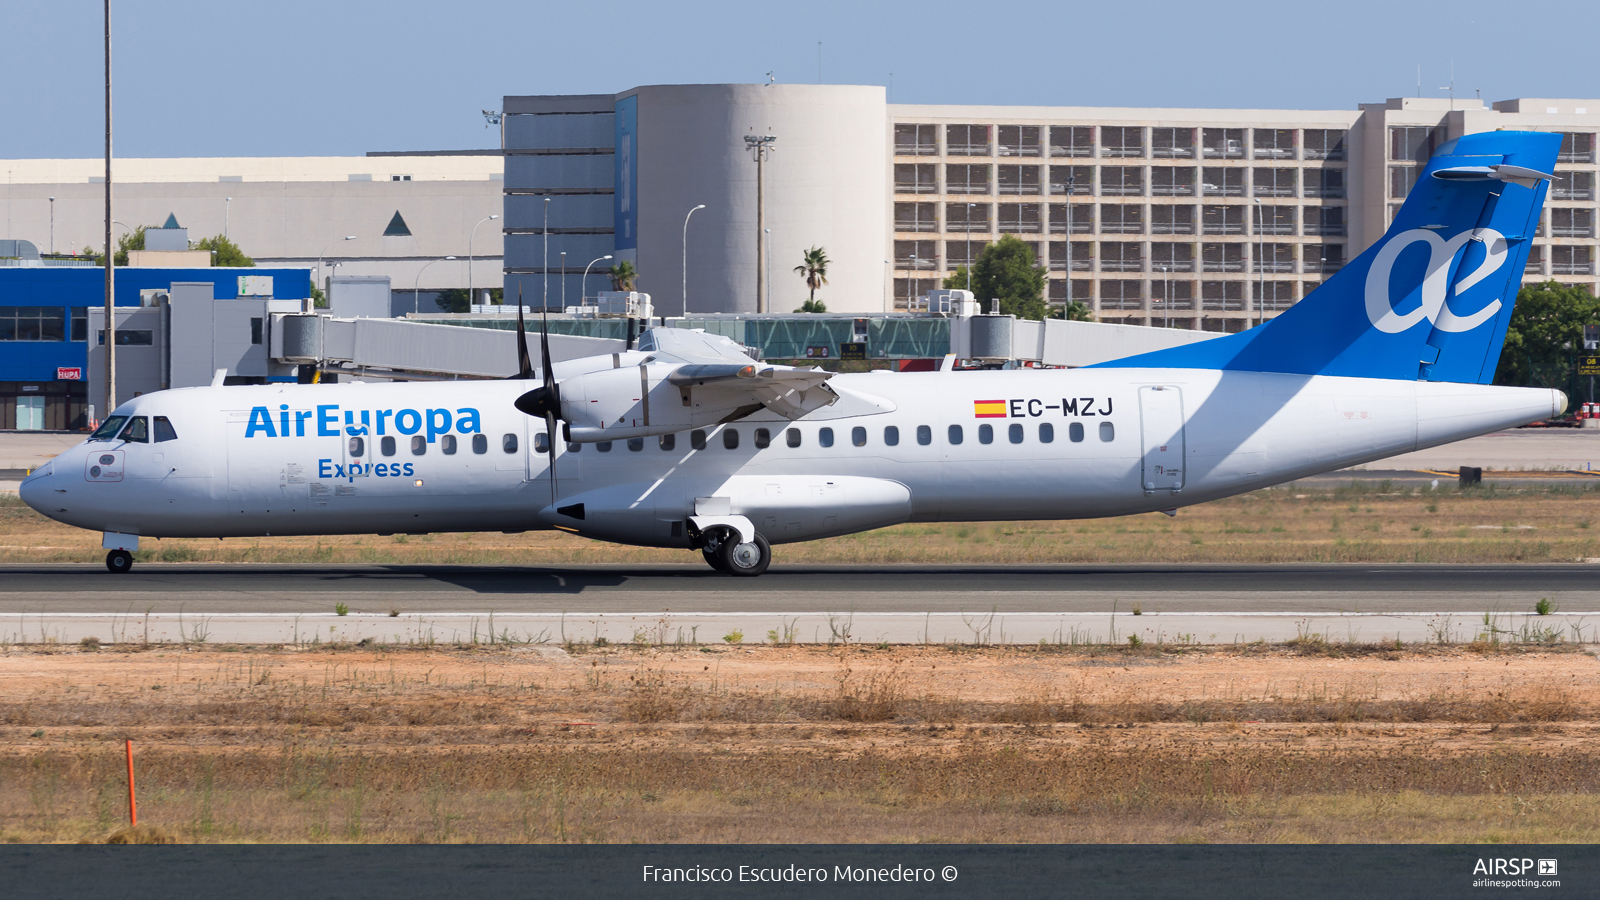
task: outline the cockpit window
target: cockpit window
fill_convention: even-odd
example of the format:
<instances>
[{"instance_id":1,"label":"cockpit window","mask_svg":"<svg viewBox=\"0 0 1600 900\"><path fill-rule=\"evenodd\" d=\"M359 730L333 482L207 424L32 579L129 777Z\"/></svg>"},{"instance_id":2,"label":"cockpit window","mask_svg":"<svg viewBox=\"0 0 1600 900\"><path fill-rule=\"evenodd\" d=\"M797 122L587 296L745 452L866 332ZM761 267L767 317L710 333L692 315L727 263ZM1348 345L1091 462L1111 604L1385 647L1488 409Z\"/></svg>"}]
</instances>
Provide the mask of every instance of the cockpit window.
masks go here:
<instances>
[{"instance_id":1,"label":"cockpit window","mask_svg":"<svg viewBox=\"0 0 1600 900\"><path fill-rule=\"evenodd\" d=\"M118 416L114 415L107 418L93 433L89 439L93 441L108 441L112 439L127 420L128 416Z\"/></svg>"},{"instance_id":2,"label":"cockpit window","mask_svg":"<svg viewBox=\"0 0 1600 900\"><path fill-rule=\"evenodd\" d=\"M128 423L119 436L122 441L132 442L149 443L147 418L143 416L135 416L130 418Z\"/></svg>"},{"instance_id":3,"label":"cockpit window","mask_svg":"<svg viewBox=\"0 0 1600 900\"><path fill-rule=\"evenodd\" d=\"M175 431L168 418L164 416L156 416L153 420L155 442L164 442L178 439Z\"/></svg>"}]
</instances>

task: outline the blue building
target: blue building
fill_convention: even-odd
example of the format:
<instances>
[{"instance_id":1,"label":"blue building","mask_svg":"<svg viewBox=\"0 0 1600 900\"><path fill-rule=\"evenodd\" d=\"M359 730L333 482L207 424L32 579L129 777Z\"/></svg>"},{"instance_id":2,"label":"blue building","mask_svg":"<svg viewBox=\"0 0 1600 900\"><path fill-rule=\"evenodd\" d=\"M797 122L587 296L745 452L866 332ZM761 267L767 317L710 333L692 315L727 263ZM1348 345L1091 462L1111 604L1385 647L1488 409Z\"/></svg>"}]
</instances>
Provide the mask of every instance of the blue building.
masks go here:
<instances>
[{"instance_id":1,"label":"blue building","mask_svg":"<svg viewBox=\"0 0 1600 900\"><path fill-rule=\"evenodd\" d=\"M86 423L88 352L88 308L104 306L104 269L96 267L20 267L0 267L0 429L59 430L82 428ZM140 307L144 291L169 291L173 282L212 282L215 299L237 299L240 276L271 276L273 297L300 301L310 296L310 270L304 269L226 268L185 269L118 267L115 274L115 306Z\"/></svg>"}]
</instances>

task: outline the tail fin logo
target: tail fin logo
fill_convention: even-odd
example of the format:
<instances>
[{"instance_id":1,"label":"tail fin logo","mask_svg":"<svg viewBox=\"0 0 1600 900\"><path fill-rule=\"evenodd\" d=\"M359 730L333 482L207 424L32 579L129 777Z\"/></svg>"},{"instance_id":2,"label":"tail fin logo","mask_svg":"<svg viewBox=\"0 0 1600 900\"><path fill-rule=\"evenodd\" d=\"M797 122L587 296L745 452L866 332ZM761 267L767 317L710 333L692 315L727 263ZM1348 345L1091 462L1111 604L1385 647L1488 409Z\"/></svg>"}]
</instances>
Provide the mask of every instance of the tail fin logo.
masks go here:
<instances>
[{"instance_id":1,"label":"tail fin logo","mask_svg":"<svg viewBox=\"0 0 1600 900\"><path fill-rule=\"evenodd\" d=\"M1482 241L1485 251L1483 260L1473 271L1456 281L1454 286L1458 297L1499 269L1507 258L1506 238L1496 230L1483 228L1465 231L1446 241L1433 231L1419 228L1402 232L1386 243L1373 260L1365 284L1366 312L1373 326L1386 333L1401 333L1425 319L1443 332L1467 332L1493 319L1502 306L1498 297L1476 312L1465 316L1457 315L1447 303L1448 283L1452 262L1472 240ZM1403 250L1417 241L1428 243L1430 257L1421 287L1421 301L1418 307L1404 314L1396 313L1390 295L1390 278L1393 266Z\"/></svg>"}]
</instances>

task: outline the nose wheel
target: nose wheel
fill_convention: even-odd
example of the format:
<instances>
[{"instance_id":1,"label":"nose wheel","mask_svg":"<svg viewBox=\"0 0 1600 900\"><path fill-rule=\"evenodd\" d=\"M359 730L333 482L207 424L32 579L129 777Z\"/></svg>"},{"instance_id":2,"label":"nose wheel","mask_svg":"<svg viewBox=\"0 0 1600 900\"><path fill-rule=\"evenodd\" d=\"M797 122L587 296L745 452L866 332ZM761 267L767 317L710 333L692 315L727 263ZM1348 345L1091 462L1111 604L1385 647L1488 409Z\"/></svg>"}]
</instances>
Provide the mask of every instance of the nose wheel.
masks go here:
<instances>
[{"instance_id":1,"label":"nose wheel","mask_svg":"<svg viewBox=\"0 0 1600 900\"><path fill-rule=\"evenodd\" d=\"M106 556L106 567L111 573L122 574L131 571L133 560L132 555L128 550L111 550Z\"/></svg>"},{"instance_id":2,"label":"nose wheel","mask_svg":"<svg viewBox=\"0 0 1600 900\"><path fill-rule=\"evenodd\" d=\"M714 536L709 536L701 550L706 562L718 571L737 576L752 577L762 575L769 567L772 556L769 541L757 533L751 542L739 543L737 533L720 528Z\"/></svg>"}]
</instances>

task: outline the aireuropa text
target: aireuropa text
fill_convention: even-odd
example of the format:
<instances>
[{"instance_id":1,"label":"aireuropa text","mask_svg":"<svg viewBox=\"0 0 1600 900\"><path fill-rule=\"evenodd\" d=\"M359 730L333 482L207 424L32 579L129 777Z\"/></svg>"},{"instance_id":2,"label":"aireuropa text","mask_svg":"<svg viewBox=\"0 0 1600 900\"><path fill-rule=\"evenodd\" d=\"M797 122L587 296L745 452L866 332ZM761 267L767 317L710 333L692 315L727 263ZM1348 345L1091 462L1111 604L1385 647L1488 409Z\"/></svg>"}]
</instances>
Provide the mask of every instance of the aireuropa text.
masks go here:
<instances>
[{"instance_id":1,"label":"aireuropa text","mask_svg":"<svg viewBox=\"0 0 1600 900\"><path fill-rule=\"evenodd\" d=\"M939 878L933 868L915 868L898 865L887 868L870 868L835 865L831 873L826 867L806 868L793 865L785 867L760 867L741 865L736 868L695 866L682 868L645 865L642 869L642 880L647 883L709 882L740 883L822 882L935 882Z\"/></svg>"}]
</instances>

